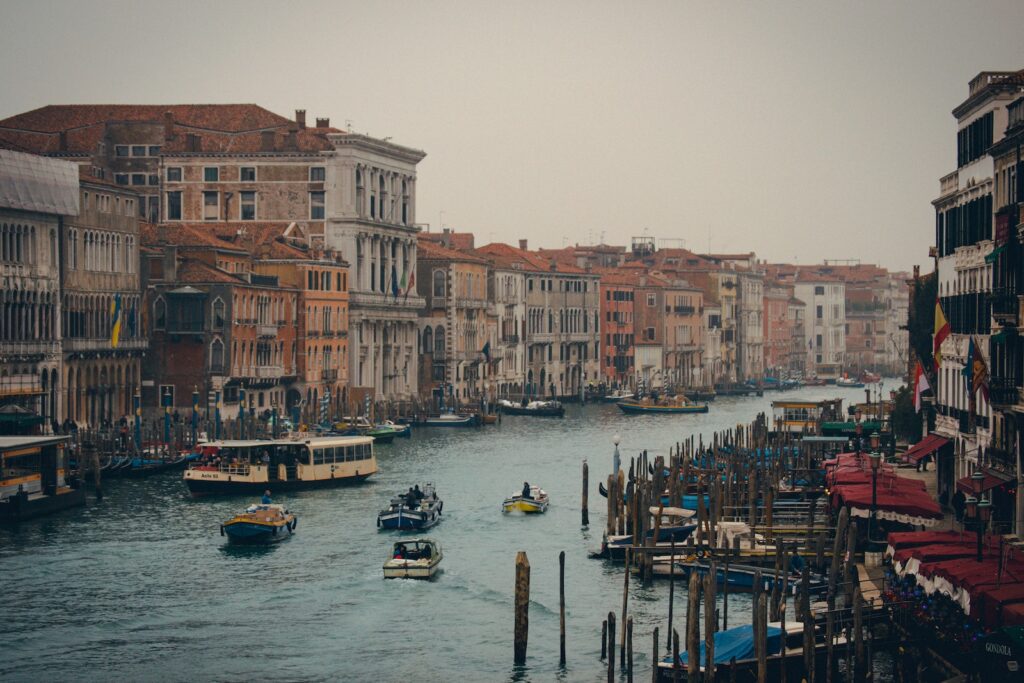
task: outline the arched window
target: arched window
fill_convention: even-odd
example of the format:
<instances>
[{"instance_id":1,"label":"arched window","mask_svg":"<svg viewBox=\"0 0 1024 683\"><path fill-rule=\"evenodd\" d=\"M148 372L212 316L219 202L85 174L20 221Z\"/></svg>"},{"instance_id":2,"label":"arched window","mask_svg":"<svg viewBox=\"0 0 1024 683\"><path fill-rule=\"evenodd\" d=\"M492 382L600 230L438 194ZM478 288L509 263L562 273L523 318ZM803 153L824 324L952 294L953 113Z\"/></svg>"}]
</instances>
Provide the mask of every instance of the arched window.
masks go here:
<instances>
[{"instance_id":1,"label":"arched window","mask_svg":"<svg viewBox=\"0 0 1024 683\"><path fill-rule=\"evenodd\" d=\"M166 304L162 298L158 298L154 303L154 330L164 330L166 327Z\"/></svg>"},{"instance_id":2,"label":"arched window","mask_svg":"<svg viewBox=\"0 0 1024 683\"><path fill-rule=\"evenodd\" d=\"M444 356L445 352L445 329L440 325L436 327L434 337L434 352L435 356Z\"/></svg>"},{"instance_id":3,"label":"arched window","mask_svg":"<svg viewBox=\"0 0 1024 683\"><path fill-rule=\"evenodd\" d=\"M445 271L440 269L433 272L433 297L444 297L446 293L446 275Z\"/></svg>"},{"instance_id":4,"label":"arched window","mask_svg":"<svg viewBox=\"0 0 1024 683\"><path fill-rule=\"evenodd\" d=\"M431 327L427 327L423 332L423 336L422 337L423 341L422 348L424 353L431 353L433 349L433 333Z\"/></svg>"},{"instance_id":5,"label":"arched window","mask_svg":"<svg viewBox=\"0 0 1024 683\"><path fill-rule=\"evenodd\" d=\"M210 360L210 366L212 371L223 371L224 367L224 344L220 339L216 339L211 343Z\"/></svg>"},{"instance_id":6,"label":"arched window","mask_svg":"<svg viewBox=\"0 0 1024 683\"><path fill-rule=\"evenodd\" d=\"M212 312L213 324L215 329L223 329L225 322L225 302L219 297L214 300L212 307Z\"/></svg>"}]
</instances>

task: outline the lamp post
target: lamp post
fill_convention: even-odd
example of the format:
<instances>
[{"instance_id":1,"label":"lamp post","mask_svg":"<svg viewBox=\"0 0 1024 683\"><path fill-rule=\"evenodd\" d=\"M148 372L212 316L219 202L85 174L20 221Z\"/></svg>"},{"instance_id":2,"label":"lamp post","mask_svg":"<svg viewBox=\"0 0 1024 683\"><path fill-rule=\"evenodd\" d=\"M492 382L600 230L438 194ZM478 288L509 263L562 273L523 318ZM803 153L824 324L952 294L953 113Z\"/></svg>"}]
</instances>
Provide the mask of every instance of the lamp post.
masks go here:
<instances>
[{"instance_id":1,"label":"lamp post","mask_svg":"<svg viewBox=\"0 0 1024 683\"><path fill-rule=\"evenodd\" d=\"M977 561L982 562L982 546L983 536L990 518L991 512L991 501L987 500L980 500L977 505L977 510L978 518L976 532L977 530Z\"/></svg>"},{"instance_id":2,"label":"lamp post","mask_svg":"<svg viewBox=\"0 0 1024 683\"><path fill-rule=\"evenodd\" d=\"M982 537L991 512L991 502L980 499L983 491L985 475L979 469L971 474L971 488L973 495L966 499L965 511L973 524L977 535L977 551L976 558L978 562L982 562Z\"/></svg>"},{"instance_id":3,"label":"lamp post","mask_svg":"<svg viewBox=\"0 0 1024 683\"><path fill-rule=\"evenodd\" d=\"M872 476L872 503L867 538L869 542L873 540L873 534L874 528L877 524L876 518L877 516L877 476L881 460L881 454L874 450L869 454ZM872 435L872 443L875 444L877 433Z\"/></svg>"},{"instance_id":4,"label":"lamp post","mask_svg":"<svg viewBox=\"0 0 1024 683\"><path fill-rule=\"evenodd\" d=\"M858 457L858 461L861 454L862 446L862 434L863 428L862 424L859 420L859 412L858 414L858 421L855 428L856 440L856 450Z\"/></svg>"},{"instance_id":5,"label":"lamp post","mask_svg":"<svg viewBox=\"0 0 1024 683\"><path fill-rule=\"evenodd\" d=\"M619 434L615 433L613 436L614 451L613 458L613 473L617 479L620 468L620 457L619 446L621 438Z\"/></svg>"}]
</instances>

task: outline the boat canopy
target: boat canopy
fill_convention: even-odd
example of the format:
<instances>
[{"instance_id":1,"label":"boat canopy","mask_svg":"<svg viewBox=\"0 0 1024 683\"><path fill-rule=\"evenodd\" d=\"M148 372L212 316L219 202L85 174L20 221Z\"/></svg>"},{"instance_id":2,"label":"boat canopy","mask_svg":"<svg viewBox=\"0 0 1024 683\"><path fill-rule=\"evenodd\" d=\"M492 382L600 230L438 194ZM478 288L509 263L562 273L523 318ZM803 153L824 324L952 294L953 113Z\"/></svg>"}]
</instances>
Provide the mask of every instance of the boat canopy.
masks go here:
<instances>
[{"instance_id":1,"label":"boat canopy","mask_svg":"<svg viewBox=\"0 0 1024 683\"><path fill-rule=\"evenodd\" d=\"M715 664L728 664L734 657L736 661L750 660L755 657L753 628L750 624L714 633L714 658ZM779 652L783 641L781 628L769 625L766 629L767 633L767 653L771 655ZM701 639L699 656L702 665L706 658L706 642ZM688 665L688 652L680 652L679 656L681 664ZM671 655L665 660L671 665Z\"/></svg>"}]
</instances>

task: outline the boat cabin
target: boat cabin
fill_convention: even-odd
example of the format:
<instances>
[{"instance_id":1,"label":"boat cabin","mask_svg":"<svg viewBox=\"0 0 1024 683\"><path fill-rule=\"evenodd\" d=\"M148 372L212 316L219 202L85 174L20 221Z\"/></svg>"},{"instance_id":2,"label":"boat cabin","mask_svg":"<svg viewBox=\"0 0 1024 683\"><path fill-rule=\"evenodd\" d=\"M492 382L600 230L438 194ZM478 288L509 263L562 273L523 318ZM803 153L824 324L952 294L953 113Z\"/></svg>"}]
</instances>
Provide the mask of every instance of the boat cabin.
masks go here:
<instances>
[{"instance_id":1,"label":"boat cabin","mask_svg":"<svg viewBox=\"0 0 1024 683\"><path fill-rule=\"evenodd\" d=\"M402 559L411 561L418 560L430 560L435 558L439 552L434 541L423 539L411 539L409 540L397 541L393 544L392 559Z\"/></svg>"},{"instance_id":2,"label":"boat cabin","mask_svg":"<svg viewBox=\"0 0 1024 683\"><path fill-rule=\"evenodd\" d=\"M35 436L0 436L0 522L13 522L85 503L84 490L74 482L69 482L65 448L68 437L60 436L39 437Z\"/></svg>"},{"instance_id":3,"label":"boat cabin","mask_svg":"<svg viewBox=\"0 0 1024 683\"><path fill-rule=\"evenodd\" d=\"M772 402L773 418L775 424L782 432L796 433L817 434L821 422L836 418L842 414L842 399L829 399L820 401L812 401L790 400Z\"/></svg>"},{"instance_id":4,"label":"boat cabin","mask_svg":"<svg viewBox=\"0 0 1024 683\"><path fill-rule=\"evenodd\" d=\"M231 440L212 442L205 445L201 459L194 461L185 473L184 479L193 493L243 490L256 492L266 488L277 490L284 488L298 488L325 483L364 479L377 471L372 436L343 436L339 437L294 438L270 440Z\"/></svg>"}]
</instances>

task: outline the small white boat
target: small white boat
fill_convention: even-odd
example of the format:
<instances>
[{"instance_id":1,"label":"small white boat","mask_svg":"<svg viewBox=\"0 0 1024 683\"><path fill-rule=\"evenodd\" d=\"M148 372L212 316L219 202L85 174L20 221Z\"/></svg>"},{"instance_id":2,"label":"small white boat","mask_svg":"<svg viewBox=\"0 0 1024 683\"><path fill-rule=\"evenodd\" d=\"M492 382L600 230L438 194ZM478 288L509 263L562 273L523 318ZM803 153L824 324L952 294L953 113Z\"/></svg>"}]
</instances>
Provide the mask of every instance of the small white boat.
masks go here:
<instances>
[{"instance_id":1,"label":"small white boat","mask_svg":"<svg viewBox=\"0 0 1024 683\"><path fill-rule=\"evenodd\" d=\"M439 570L439 564L443 558L443 554L440 544L432 540L423 538L419 538L403 541L396 541L393 546L392 557L383 564L384 578L403 578L428 579L434 576Z\"/></svg>"},{"instance_id":2,"label":"small white boat","mask_svg":"<svg viewBox=\"0 0 1024 683\"><path fill-rule=\"evenodd\" d=\"M515 493L504 501L502 508L505 513L516 511L520 511L527 514L537 514L546 512L549 504L549 497L547 493L538 486L530 486L530 497L524 497L521 492Z\"/></svg>"}]
</instances>

